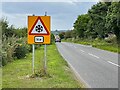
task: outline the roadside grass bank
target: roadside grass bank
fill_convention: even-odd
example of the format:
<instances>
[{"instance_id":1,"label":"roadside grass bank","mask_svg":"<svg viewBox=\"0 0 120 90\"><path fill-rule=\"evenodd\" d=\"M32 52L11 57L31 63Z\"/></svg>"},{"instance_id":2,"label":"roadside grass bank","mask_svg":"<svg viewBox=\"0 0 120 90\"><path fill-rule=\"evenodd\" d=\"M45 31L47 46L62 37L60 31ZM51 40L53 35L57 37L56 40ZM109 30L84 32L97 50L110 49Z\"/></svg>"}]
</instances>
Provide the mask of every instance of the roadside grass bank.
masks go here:
<instances>
[{"instance_id":1,"label":"roadside grass bank","mask_svg":"<svg viewBox=\"0 0 120 90\"><path fill-rule=\"evenodd\" d=\"M116 43L112 44L114 43L109 43L104 40L96 40L82 39L76 39L72 40L72 38L67 38L69 39L64 40L66 39L61 40L64 42L71 42L85 45L91 45L93 47L98 48L103 50L112 51L110 52L120 53L120 47L118 47L118 45Z\"/></svg>"},{"instance_id":2,"label":"roadside grass bank","mask_svg":"<svg viewBox=\"0 0 120 90\"><path fill-rule=\"evenodd\" d=\"M49 73L49 77L39 77L31 78L28 76L32 74L32 53L29 53L24 59L14 60L13 62L9 63L5 66L2 69L2 88L80 88L83 86L77 81L76 81L74 76L73 75L73 74L68 66L67 62L64 61L60 54L59 54L55 44L51 45L48 45L47 48L47 73ZM35 50L35 73L39 72L43 67L44 49L44 47L43 46Z\"/></svg>"}]
</instances>

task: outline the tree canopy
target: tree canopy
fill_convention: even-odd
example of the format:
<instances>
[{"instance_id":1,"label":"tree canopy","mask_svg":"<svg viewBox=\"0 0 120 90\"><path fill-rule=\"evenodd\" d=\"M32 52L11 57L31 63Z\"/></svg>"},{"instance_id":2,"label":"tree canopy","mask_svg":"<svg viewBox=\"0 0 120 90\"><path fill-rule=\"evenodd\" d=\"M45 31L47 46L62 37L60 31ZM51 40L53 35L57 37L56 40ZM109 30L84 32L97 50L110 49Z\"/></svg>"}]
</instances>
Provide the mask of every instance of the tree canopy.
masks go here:
<instances>
[{"instance_id":1,"label":"tree canopy","mask_svg":"<svg viewBox=\"0 0 120 90\"><path fill-rule=\"evenodd\" d=\"M87 14L85 14L79 15L75 22L73 28L74 26L74 32L76 33L76 37L83 38L99 38L104 39L107 34L111 33L116 35L118 41L120 41L120 1L118 2L100 2L92 6L91 9L89 9Z\"/></svg>"}]
</instances>

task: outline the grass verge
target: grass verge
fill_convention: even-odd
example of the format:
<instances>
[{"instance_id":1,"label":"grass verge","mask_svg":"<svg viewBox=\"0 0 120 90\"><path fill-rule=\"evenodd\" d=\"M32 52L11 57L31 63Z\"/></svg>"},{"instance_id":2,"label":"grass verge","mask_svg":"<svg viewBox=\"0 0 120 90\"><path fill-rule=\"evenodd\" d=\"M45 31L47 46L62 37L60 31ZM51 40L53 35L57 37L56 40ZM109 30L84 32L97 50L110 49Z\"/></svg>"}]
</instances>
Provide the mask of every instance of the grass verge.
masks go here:
<instances>
[{"instance_id":1,"label":"grass verge","mask_svg":"<svg viewBox=\"0 0 120 90\"><path fill-rule=\"evenodd\" d=\"M120 46L119 48L117 44L107 43L106 41L102 40L91 40L85 39L81 40L83 39L77 40L73 40L69 38L68 40L63 40L63 42L71 42L85 45L91 45L93 47L98 48L103 50L112 51L110 52L120 53Z\"/></svg>"},{"instance_id":2,"label":"grass verge","mask_svg":"<svg viewBox=\"0 0 120 90\"><path fill-rule=\"evenodd\" d=\"M55 45L50 45L48 46L47 47L47 72L49 73L50 77L42 77L30 78L27 76L31 75L32 71L31 65L32 55L31 53L27 55L27 57L23 59L12 61L14 62L10 63L3 67L2 88L81 88L82 85L79 84L78 81L76 81L68 65L59 54ZM42 47L38 48L40 49L35 50L35 72L37 72L42 69L43 57L44 48Z\"/></svg>"}]
</instances>

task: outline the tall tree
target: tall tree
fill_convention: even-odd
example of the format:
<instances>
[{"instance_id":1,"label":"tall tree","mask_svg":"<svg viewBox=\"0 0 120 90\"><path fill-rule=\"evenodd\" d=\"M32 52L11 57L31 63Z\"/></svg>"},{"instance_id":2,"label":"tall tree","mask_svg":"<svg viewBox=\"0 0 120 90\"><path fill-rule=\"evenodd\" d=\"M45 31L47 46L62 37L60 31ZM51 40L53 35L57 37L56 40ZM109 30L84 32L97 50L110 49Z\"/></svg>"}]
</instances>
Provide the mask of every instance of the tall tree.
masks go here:
<instances>
[{"instance_id":1,"label":"tall tree","mask_svg":"<svg viewBox=\"0 0 120 90\"><path fill-rule=\"evenodd\" d=\"M64 38L65 34L65 32L61 32L60 34L59 32L59 36L62 40Z\"/></svg>"},{"instance_id":2,"label":"tall tree","mask_svg":"<svg viewBox=\"0 0 120 90\"><path fill-rule=\"evenodd\" d=\"M108 31L109 33L111 31L112 32L116 35L117 39L117 40L120 44L120 1L118 2L112 2L112 3L108 10L106 18L106 24L105 24Z\"/></svg>"},{"instance_id":3,"label":"tall tree","mask_svg":"<svg viewBox=\"0 0 120 90\"><path fill-rule=\"evenodd\" d=\"M71 30L67 30L69 31L66 31L64 37L66 38L64 39L71 38L72 38L71 34Z\"/></svg>"},{"instance_id":4,"label":"tall tree","mask_svg":"<svg viewBox=\"0 0 120 90\"><path fill-rule=\"evenodd\" d=\"M101 2L97 3L97 4L92 6L92 8L88 11L88 15L90 16L91 21L88 23L93 25L89 26L89 28L92 28L89 30L93 29L91 30L96 32L94 33L97 33L100 38L104 38L104 36L106 32L105 24L106 22L105 23L108 8L111 4L110 2L106 3L105 2Z\"/></svg>"},{"instance_id":5,"label":"tall tree","mask_svg":"<svg viewBox=\"0 0 120 90\"><path fill-rule=\"evenodd\" d=\"M84 14L86 15L79 15L77 19L74 24L74 29L76 32L78 37L83 38L85 37L85 33L83 33L87 30L87 26L89 19L89 18L88 14Z\"/></svg>"}]
</instances>

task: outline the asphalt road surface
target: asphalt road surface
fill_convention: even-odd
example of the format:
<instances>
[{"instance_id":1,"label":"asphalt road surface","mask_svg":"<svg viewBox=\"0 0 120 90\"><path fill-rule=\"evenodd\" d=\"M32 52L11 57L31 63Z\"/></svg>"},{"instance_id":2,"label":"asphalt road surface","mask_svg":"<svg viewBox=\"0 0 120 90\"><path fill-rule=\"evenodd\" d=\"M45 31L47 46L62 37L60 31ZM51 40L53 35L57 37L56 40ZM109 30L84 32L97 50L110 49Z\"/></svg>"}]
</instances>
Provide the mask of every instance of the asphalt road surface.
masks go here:
<instances>
[{"instance_id":1,"label":"asphalt road surface","mask_svg":"<svg viewBox=\"0 0 120 90\"><path fill-rule=\"evenodd\" d=\"M58 50L62 56L68 63L72 68L79 78L85 85L88 88L118 88L118 69L120 66L118 64L118 55L117 53L113 53L108 51L97 49L90 46L83 45L71 43L63 42L59 43L56 43Z\"/></svg>"}]
</instances>

